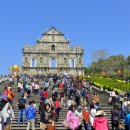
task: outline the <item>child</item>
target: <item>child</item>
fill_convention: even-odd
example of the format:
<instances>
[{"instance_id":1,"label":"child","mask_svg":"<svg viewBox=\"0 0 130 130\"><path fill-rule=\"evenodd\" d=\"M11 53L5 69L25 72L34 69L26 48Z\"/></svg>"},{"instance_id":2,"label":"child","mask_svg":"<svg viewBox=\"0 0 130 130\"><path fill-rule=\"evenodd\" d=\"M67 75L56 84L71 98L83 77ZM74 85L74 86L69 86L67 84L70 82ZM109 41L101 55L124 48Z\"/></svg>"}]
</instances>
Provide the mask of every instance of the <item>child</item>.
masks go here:
<instances>
[{"instance_id":1,"label":"child","mask_svg":"<svg viewBox=\"0 0 130 130\"><path fill-rule=\"evenodd\" d=\"M49 117L48 119L47 130L55 130L55 123L52 119L52 117Z\"/></svg>"}]
</instances>

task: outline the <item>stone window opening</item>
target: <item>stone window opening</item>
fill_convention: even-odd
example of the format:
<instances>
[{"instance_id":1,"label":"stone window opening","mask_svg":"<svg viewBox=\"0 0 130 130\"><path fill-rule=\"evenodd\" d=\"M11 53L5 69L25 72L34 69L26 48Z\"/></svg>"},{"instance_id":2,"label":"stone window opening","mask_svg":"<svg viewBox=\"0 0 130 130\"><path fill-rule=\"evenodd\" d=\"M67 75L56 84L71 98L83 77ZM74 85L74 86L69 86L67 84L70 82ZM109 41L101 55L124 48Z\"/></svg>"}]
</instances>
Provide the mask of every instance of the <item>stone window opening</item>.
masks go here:
<instances>
[{"instance_id":1,"label":"stone window opening","mask_svg":"<svg viewBox=\"0 0 130 130\"><path fill-rule=\"evenodd\" d=\"M51 58L50 68L51 67L52 68L56 68L56 58Z\"/></svg>"},{"instance_id":2,"label":"stone window opening","mask_svg":"<svg viewBox=\"0 0 130 130\"><path fill-rule=\"evenodd\" d=\"M67 60L68 59L64 58L64 64L67 64Z\"/></svg>"},{"instance_id":3,"label":"stone window opening","mask_svg":"<svg viewBox=\"0 0 130 130\"><path fill-rule=\"evenodd\" d=\"M36 59L34 57L32 60L32 67L36 67Z\"/></svg>"},{"instance_id":4,"label":"stone window opening","mask_svg":"<svg viewBox=\"0 0 130 130\"><path fill-rule=\"evenodd\" d=\"M55 52L55 45L52 45L51 48L52 51Z\"/></svg>"},{"instance_id":5,"label":"stone window opening","mask_svg":"<svg viewBox=\"0 0 130 130\"><path fill-rule=\"evenodd\" d=\"M70 61L70 67L73 68L75 67L75 61L76 60L72 59Z\"/></svg>"}]
</instances>

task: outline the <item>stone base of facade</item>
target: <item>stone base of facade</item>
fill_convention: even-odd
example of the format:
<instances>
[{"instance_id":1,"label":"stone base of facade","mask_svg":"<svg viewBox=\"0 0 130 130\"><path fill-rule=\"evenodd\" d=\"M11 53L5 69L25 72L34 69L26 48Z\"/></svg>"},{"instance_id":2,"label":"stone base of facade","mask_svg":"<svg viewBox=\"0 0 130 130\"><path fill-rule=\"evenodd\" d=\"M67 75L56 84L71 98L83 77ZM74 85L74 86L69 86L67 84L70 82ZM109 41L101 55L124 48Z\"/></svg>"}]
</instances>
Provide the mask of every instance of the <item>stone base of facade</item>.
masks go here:
<instances>
[{"instance_id":1,"label":"stone base of facade","mask_svg":"<svg viewBox=\"0 0 130 130\"><path fill-rule=\"evenodd\" d=\"M74 76L79 75L84 75L84 68L30 68L32 67L28 68L23 67L22 69L22 73L25 74L33 75L40 74L44 74L42 75L47 74L67 74L76 75Z\"/></svg>"}]
</instances>

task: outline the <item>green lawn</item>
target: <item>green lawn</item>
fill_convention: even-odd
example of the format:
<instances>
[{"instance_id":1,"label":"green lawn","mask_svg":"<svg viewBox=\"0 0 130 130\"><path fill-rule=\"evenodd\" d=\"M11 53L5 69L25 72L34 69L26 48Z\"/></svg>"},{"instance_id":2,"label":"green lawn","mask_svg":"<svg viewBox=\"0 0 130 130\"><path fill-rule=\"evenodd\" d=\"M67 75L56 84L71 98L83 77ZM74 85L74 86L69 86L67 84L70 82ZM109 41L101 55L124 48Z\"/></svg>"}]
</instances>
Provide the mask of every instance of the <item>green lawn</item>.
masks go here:
<instances>
[{"instance_id":1,"label":"green lawn","mask_svg":"<svg viewBox=\"0 0 130 130\"><path fill-rule=\"evenodd\" d=\"M108 78L98 77L88 77L88 79L92 81L94 84L96 86L100 88L101 86L105 89L109 89L107 90L113 89L119 92L124 91L130 91L130 84L126 83L123 82L123 81L115 79Z\"/></svg>"}]
</instances>

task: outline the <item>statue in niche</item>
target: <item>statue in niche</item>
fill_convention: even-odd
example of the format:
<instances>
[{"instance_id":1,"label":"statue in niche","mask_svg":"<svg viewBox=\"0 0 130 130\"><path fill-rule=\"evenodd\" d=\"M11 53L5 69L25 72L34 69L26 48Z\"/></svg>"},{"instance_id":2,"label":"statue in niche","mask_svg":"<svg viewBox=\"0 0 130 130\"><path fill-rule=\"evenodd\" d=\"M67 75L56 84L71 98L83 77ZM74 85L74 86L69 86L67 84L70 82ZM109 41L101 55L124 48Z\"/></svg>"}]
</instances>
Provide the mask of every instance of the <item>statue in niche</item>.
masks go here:
<instances>
[{"instance_id":1,"label":"statue in niche","mask_svg":"<svg viewBox=\"0 0 130 130\"><path fill-rule=\"evenodd\" d=\"M40 63L42 64L43 63L43 59L41 57L40 59Z\"/></svg>"},{"instance_id":2,"label":"statue in niche","mask_svg":"<svg viewBox=\"0 0 130 130\"><path fill-rule=\"evenodd\" d=\"M28 64L28 58L26 56L25 60L25 64Z\"/></svg>"}]
</instances>

